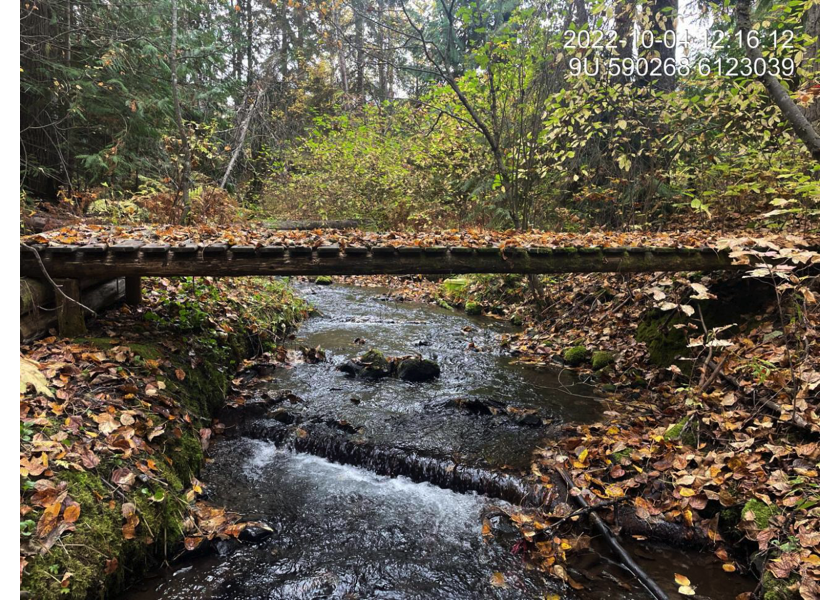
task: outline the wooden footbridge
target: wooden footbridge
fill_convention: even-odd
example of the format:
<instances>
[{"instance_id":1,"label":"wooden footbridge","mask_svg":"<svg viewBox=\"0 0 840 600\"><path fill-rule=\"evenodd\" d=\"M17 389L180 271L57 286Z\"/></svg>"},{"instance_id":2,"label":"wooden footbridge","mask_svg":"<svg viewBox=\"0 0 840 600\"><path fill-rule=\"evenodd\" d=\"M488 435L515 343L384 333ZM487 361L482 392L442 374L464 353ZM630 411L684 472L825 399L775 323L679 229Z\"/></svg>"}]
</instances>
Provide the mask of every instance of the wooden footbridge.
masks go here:
<instances>
[{"instance_id":1,"label":"wooden footbridge","mask_svg":"<svg viewBox=\"0 0 840 600\"><path fill-rule=\"evenodd\" d=\"M197 234L176 237L169 243L142 232L133 236L89 231L83 234L69 233L22 238L19 270L22 276L63 280L67 295L78 300L79 280L125 278L126 300L132 304L140 302L140 278L166 276L264 276L412 274L520 273L525 274L551 273L705 271L749 268L749 260L733 260L728 249L680 245L680 238L665 238L673 245L655 245L659 238L631 238L629 243L601 236L554 234L526 235L515 239L515 244L501 234L457 235L415 238L355 232L288 232L280 235L261 232L235 236L231 233L210 235L208 242L196 242ZM255 243L229 243L221 240L238 238Z\"/></svg>"},{"instance_id":2,"label":"wooden footbridge","mask_svg":"<svg viewBox=\"0 0 840 600\"><path fill-rule=\"evenodd\" d=\"M31 246L21 248L21 274L33 277L42 275L41 263L53 277L67 278L127 276L254 276L506 273L534 274L539 273L702 271L738 268L728 257L728 253L706 248L607 247L532 247L526 248L418 246L389 245L373 246L306 245L268 246L213 244L148 244L137 241L110 245L106 244Z\"/></svg>"}]
</instances>

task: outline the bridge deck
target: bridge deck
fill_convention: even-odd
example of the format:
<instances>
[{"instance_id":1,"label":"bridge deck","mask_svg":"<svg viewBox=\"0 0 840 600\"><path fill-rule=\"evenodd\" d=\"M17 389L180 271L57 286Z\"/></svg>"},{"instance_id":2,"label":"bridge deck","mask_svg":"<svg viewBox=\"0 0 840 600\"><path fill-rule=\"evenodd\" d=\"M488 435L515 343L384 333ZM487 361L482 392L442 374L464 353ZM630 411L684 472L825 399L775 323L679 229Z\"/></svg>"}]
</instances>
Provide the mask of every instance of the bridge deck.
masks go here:
<instances>
[{"instance_id":1,"label":"bridge deck","mask_svg":"<svg viewBox=\"0 0 840 600\"><path fill-rule=\"evenodd\" d=\"M357 231L273 232L268 230L195 228L154 230L150 228L110 229L91 227L60 231L21 239L21 275L42 277L42 264L51 276L63 278L138 276L189 276L427 274L702 271L747 268L750 263L741 252L730 253L730 246L707 232L689 232L682 234L572 234L537 232L516 235L484 231L407 234L377 234ZM774 247L780 240L752 239L746 245ZM716 247L696 247L696 240L710 240ZM804 246L810 241L798 238L787 246ZM765 260L775 262L772 251ZM736 250L745 246L732 244Z\"/></svg>"}]
</instances>

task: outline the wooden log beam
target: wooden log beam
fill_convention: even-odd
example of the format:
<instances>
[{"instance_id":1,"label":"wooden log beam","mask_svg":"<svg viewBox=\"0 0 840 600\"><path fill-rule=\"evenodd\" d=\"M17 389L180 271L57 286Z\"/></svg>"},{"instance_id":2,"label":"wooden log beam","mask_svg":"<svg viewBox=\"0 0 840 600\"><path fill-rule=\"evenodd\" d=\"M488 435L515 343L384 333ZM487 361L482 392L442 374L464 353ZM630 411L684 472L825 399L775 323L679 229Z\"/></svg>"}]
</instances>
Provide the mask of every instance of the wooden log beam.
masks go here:
<instances>
[{"instance_id":1,"label":"wooden log beam","mask_svg":"<svg viewBox=\"0 0 840 600\"><path fill-rule=\"evenodd\" d=\"M42 279L26 277L20 277L20 314L24 315L42 308L54 308L55 297L54 290L51 285ZM97 278L95 279L88 278L80 280L80 285L84 296L85 290L96 287L109 280L106 278Z\"/></svg>"},{"instance_id":2,"label":"wooden log beam","mask_svg":"<svg viewBox=\"0 0 840 600\"><path fill-rule=\"evenodd\" d=\"M125 295L125 283L123 279L113 279L89 288L82 292L82 304L98 311L119 301ZM50 328L56 327L58 320L58 310L43 310L39 309L22 316L20 320L20 343L27 343L46 335Z\"/></svg>"},{"instance_id":3,"label":"wooden log beam","mask_svg":"<svg viewBox=\"0 0 840 600\"><path fill-rule=\"evenodd\" d=\"M76 337L86 333L86 329L83 310L81 306L81 287L78 279L61 279L56 281L57 286L61 289L61 293L56 292L56 299L58 326L59 334L63 337Z\"/></svg>"},{"instance_id":4,"label":"wooden log beam","mask_svg":"<svg viewBox=\"0 0 840 600\"><path fill-rule=\"evenodd\" d=\"M113 246L103 253L80 252L77 247L54 247L38 249L45 266L52 277L78 278L83 274L87 277L148 276L261 276L410 274L520 273L524 274L610 272L628 273L645 272L707 271L746 268L742 265L733 265L726 253L707 249L667 248L506 248L503 252L496 248L453 248L433 247L420 249L384 246L369 248L364 246L341 249L331 246L316 248L306 246L278 247L232 246L195 246ZM21 275L38 276L41 269L30 251L21 251Z\"/></svg>"}]
</instances>

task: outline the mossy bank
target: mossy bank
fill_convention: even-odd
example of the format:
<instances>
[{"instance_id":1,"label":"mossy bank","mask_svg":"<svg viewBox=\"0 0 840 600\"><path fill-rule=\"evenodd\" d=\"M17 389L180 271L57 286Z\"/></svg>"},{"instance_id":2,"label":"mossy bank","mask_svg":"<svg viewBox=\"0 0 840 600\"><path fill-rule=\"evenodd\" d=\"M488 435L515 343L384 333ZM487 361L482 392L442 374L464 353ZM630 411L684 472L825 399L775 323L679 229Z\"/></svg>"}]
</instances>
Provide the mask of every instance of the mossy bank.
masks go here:
<instances>
[{"instance_id":1,"label":"mossy bank","mask_svg":"<svg viewBox=\"0 0 840 600\"><path fill-rule=\"evenodd\" d=\"M244 358L273 349L307 313L307 307L281 282L260 279L225 284L211 281L163 280L146 286L146 304L138 309L118 308L92 324L90 337L73 340L45 340L21 350L35 358L51 387L59 407L38 412L48 398L30 388L22 397L21 448L22 464L32 465L40 447L58 440L71 454L43 454L50 467L42 472L21 468L21 596L43 600L54 598L105 598L119 591L183 547L183 523L190 504L202 491L198 478L204 459L202 442L210 431L212 417L224 403L230 381ZM68 507L78 504L78 518L51 543L45 543L50 499L44 500L45 491L57 490L66 520ZM74 450L87 443L90 454L80 463L73 462ZM53 372L67 373L64 387L56 390ZM132 521L131 506L139 519Z\"/></svg>"}]
</instances>

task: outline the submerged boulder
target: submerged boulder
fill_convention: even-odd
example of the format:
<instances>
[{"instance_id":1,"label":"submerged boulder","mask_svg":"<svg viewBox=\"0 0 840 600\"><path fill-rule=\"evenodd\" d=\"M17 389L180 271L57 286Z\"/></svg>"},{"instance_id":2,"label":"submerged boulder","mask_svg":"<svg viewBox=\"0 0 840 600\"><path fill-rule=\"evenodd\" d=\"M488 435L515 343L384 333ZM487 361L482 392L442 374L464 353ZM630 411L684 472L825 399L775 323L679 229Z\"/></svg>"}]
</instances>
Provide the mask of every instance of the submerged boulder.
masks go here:
<instances>
[{"instance_id":1,"label":"submerged boulder","mask_svg":"<svg viewBox=\"0 0 840 600\"><path fill-rule=\"evenodd\" d=\"M338 367L339 371L346 373L354 377L373 379L377 379L389 376L391 373L392 366L390 362L381 351L375 349L371 349L361 356L350 360Z\"/></svg>"},{"instance_id":2,"label":"submerged boulder","mask_svg":"<svg viewBox=\"0 0 840 600\"><path fill-rule=\"evenodd\" d=\"M432 360L412 356L402 357L387 357L379 350L371 349L361 356L352 359L339 366L338 370L354 377L373 379L380 379L389 376L412 382L425 382L440 376L440 366Z\"/></svg>"},{"instance_id":3,"label":"submerged boulder","mask_svg":"<svg viewBox=\"0 0 840 600\"><path fill-rule=\"evenodd\" d=\"M435 362L427 359L419 358L408 358L399 362L396 369L396 376L400 379L413 382L422 382L429 381L440 376L440 366Z\"/></svg>"}]
</instances>

